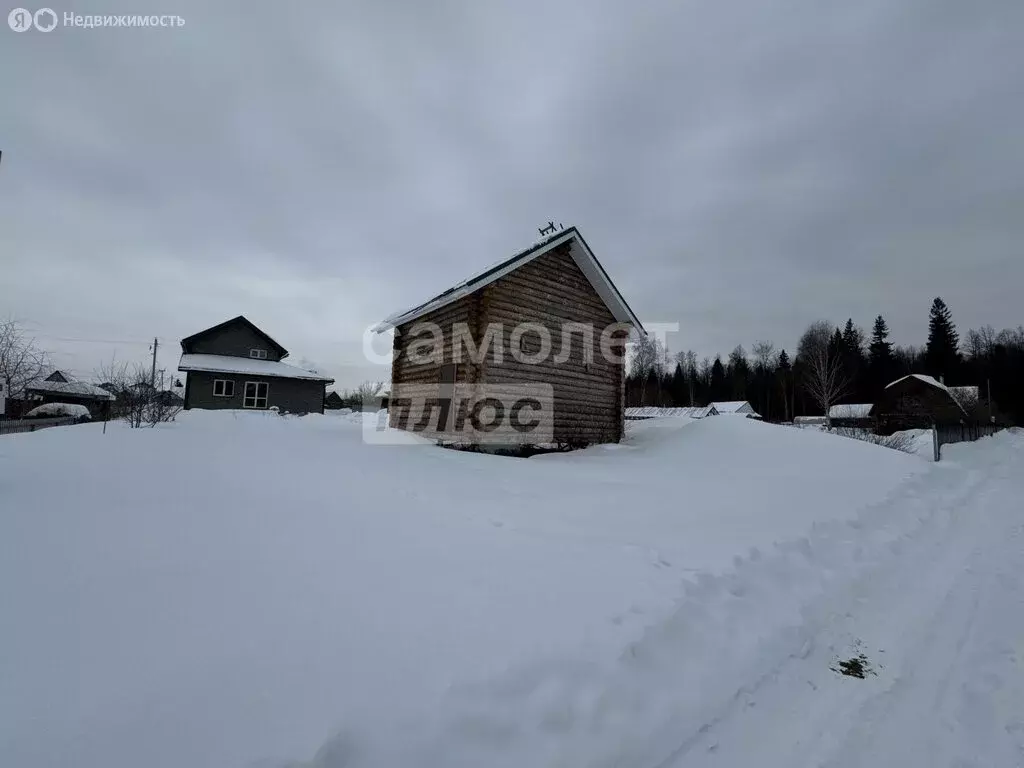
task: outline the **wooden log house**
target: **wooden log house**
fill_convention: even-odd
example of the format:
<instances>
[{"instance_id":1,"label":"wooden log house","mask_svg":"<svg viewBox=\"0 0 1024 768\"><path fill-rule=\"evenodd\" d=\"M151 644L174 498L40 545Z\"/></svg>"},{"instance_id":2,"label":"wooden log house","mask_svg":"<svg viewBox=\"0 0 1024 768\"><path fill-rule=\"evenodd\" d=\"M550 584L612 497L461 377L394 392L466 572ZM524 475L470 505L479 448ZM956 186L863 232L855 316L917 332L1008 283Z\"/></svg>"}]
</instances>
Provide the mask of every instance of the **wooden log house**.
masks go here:
<instances>
[{"instance_id":1,"label":"wooden log house","mask_svg":"<svg viewBox=\"0 0 1024 768\"><path fill-rule=\"evenodd\" d=\"M404 406L410 393L422 399L424 391L449 402L453 392L470 393L471 399L524 385L544 385L552 394L544 406L550 409L552 433L547 441L566 446L620 441L624 430L625 346L631 332L644 333L642 326L575 226L550 233L532 246L405 312L395 314L376 327L378 333L394 328L390 425L417 430L411 419L403 423L397 409ZM444 442L468 442L453 411L421 431ZM423 327L441 328L431 355L417 355L417 344L423 344ZM467 355L463 343L468 335L471 351L485 349L486 354ZM611 340L612 356L603 353L601 339ZM533 441L527 434L519 442Z\"/></svg>"}]
</instances>

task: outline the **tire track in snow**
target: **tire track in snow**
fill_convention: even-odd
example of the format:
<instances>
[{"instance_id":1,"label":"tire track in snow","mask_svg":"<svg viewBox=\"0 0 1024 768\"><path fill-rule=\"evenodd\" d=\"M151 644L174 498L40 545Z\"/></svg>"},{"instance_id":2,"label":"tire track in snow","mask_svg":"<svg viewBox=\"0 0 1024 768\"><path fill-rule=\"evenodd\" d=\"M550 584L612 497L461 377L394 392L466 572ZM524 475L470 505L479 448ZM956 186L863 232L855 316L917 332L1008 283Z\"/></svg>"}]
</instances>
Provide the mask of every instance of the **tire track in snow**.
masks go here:
<instances>
[{"instance_id":1,"label":"tire track in snow","mask_svg":"<svg viewBox=\"0 0 1024 768\"><path fill-rule=\"evenodd\" d=\"M974 678L990 683L1009 676L1018 687L1008 695L1010 706L1020 706L1024 689L1019 662L1004 648L1006 637L1024 636L1024 614L1010 607L1021 601L1018 573L1024 572L1024 546L1007 504L1024 492L1020 479L1021 452L1013 449L993 467L973 471L969 490L951 499L932 493L930 500L940 512L929 526L903 546L895 564L868 574L848 594L850 609L820 631L807 661L785 662L773 680L760 691L757 706L722 720L672 765L698 766L752 764L849 768L856 766L1019 765L1023 755L1019 738L1013 742L1017 721L996 716L969 718L990 692L979 690ZM873 635L886 653L868 653L876 663L884 658L878 676L860 680L838 677L824 671L827 660L822 650L843 647L843 639ZM979 672L986 662L1013 659L997 664L999 671ZM975 651L977 644L997 647L995 654ZM991 756L979 763L973 755L987 752ZM1006 626L1008 608L1017 623ZM963 703L973 695L973 707Z\"/></svg>"}]
</instances>

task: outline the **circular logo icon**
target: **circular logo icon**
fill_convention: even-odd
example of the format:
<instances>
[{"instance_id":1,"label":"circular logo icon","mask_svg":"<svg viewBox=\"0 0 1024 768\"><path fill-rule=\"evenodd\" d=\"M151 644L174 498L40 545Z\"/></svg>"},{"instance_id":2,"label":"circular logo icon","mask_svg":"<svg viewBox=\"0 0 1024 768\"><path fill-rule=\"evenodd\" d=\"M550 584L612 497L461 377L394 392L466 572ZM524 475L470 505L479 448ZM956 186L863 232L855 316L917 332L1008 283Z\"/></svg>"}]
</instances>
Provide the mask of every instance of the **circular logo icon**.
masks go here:
<instances>
[{"instance_id":1,"label":"circular logo icon","mask_svg":"<svg viewBox=\"0 0 1024 768\"><path fill-rule=\"evenodd\" d=\"M57 18L56 14L52 9L46 8L41 8L35 12L33 18L36 28L43 32L48 32L54 29L57 24Z\"/></svg>"},{"instance_id":2,"label":"circular logo icon","mask_svg":"<svg viewBox=\"0 0 1024 768\"><path fill-rule=\"evenodd\" d=\"M11 10L8 16L8 23L11 29L17 32L24 32L33 27L33 16L31 12L23 8L16 8Z\"/></svg>"}]
</instances>

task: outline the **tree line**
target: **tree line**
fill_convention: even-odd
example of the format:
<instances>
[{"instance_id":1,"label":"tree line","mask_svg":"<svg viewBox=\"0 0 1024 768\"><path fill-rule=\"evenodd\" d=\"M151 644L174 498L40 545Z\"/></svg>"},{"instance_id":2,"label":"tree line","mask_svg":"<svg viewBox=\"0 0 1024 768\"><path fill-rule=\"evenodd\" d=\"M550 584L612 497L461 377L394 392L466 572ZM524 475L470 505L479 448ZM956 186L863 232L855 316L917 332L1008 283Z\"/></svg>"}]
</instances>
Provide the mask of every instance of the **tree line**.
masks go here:
<instances>
[{"instance_id":1,"label":"tree line","mask_svg":"<svg viewBox=\"0 0 1024 768\"><path fill-rule=\"evenodd\" d=\"M741 344L725 356L698 358L692 350L671 354L659 339L646 336L635 343L626 384L626 406L703 406L715 401L746 400L768 421L790 421L797 416L824 415L833 404L874 402L888 383L911 373L926 374L951 386L979 386L980 401L987 405L990 392L993 414L1005 423L1024 424L1024 326L996 331L991 325L968 330L962 341L946 302L937 296L930 309L927 342L922 346L899 346L891 343L888 324L882 314L875 318L869 335L850 318L841 326L822 319L808 325L792 354L763 339L752 344L750 354Z\"/></svg>"}]
</instances>

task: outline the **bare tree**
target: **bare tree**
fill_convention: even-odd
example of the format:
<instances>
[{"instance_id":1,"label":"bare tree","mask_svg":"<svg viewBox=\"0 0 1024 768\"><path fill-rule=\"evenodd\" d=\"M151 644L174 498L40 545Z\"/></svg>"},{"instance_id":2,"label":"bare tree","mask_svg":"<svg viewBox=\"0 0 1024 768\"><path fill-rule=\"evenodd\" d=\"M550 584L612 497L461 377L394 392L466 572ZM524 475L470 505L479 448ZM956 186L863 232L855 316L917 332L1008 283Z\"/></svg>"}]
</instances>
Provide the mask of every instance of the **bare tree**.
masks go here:
<instances>
[{"instance_id":1,"label":"bare tree","mask_svg":"<svg viewBox=\"0 0 1024 768\"><path fill-rule=\"evenodd\" d=\"M841 350L832 343L834 329L828 321L818 321L811 324L801 337L798 345L797 358L804 364L805 370L802 386L827 417L830 407L848 392L849 382L843 363Z\"/></svg>"},{"instance_id":2,"label":"bare tree","mask_svg":"<svg viewBox=\"0 0 1024 768\"><path fill-rule=\"evenodd\" d=\"M771 373L775 365L774 344L769 341L762 340L754 343L752 348L754 359L755 375L763 383L770 380ZM758 404L761 413L766 420L772 419L771 406L772 399L770 386L761 386L757 388L761 395L761 400Z\"/></svg>"},{"instance_id":3,"label":"bare tree","mask_svg":"<svg viewBox=\"0 0 1024 768\"><path fill-rule=\"evenodd\" d=\"M633 345L630 367L630 375L641 382L641 405L645 405L647 384L652 374L658 374L665 358L664 346L660 340L653 336L647 335L641 335Z\"/></svg>"},{"instance_id":4,"label":"bare tree","mask_svg":"<svg viewBox=\"0 0 1024 768\"><path fill-rule=\"evenodd\" d=\"M379 398L384 388L384 383L380 381L365 381L360 384L349 394L349 398L360 407L364 407L371 404Z\"/></svg>"},{"instance_id":5,"label":"bare tree","mask_svg":"<svg viewBox=\"0 0 1024 768\"><path fill-rule=\"evenodd\" d=\"M152 427L159 423L172 421L182 408L151 386L151 369L142 363L112 363L100 367L95 374L96 378L107 385L116 399L111 405L111 416L125 421L131 428Z\"/></svg>"},{"instance_id":6,"label":"bare tree","mask_svg":"<svg viewBox=\"0 0 1024 768\"><path fill-rule=\"evenodd\" d=\"M769 341L758 341L753 344L752 350L754 355L756 369L762 374L774 367L775 362L774 349L774 344Z\"/></svg>"},{"instance_id":7,"label":"bare tree","mask_svg":"<svg viewBox=\"0 0 1024 768\"><path fill-rule=\"evenodd\" d=\"M695 405L695 390L696 380L698 373L696 353L692 350L688 350L685 354L684 370L689 388L689 404L691 407Z\"/></svg>"},{"instance_id":8,"label":"bare tree","mask_svg":"<svg viewBox=\"0 0 1024 768\"><path fill-rule=\"evenodd\" d=\"M698 377L701 383L706 387L710 385L713 365L711 358L706 356L701 361L698 368Z\"/></svg>"},{"instance_id":9,"label":"bare tree","mask_svg":"<svg viewBox=\"0 0 1024 768\"><path fill-rule=\"evenodd\" d=\"M42 376L47 366L47 356L28 335L21 324L13 318L0 322L0 380L5 386L6 395L13 399L22 399L27 385Z\"/></svg>"}]
</instances>

